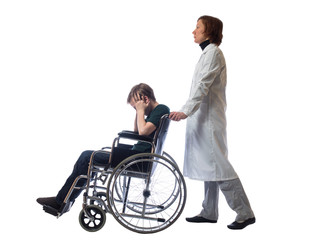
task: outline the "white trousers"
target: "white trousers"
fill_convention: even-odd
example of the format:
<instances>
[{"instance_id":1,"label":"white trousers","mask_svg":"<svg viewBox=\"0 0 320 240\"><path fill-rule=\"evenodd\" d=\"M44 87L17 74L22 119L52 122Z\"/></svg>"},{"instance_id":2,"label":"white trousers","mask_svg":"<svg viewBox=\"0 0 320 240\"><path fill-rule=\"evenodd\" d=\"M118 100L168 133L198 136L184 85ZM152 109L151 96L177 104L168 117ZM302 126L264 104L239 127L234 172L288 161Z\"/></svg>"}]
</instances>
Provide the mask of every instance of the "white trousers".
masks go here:
<instances>
[{"instance_id":1,"label":"white trousers","mask_svg":"<svg viewBox=\"0 0 320 240\"><path fill-rule=\"evenodd\" d=\"M210 220L218 220L219 213L218 211L219 189L221 190L225 197L227 202L231 209L235 211L237 214L235 221L241 222L254 217L254 214L252 210L248 199L246 195L240 180L239 178L231 180L225 181L214 181L204 182L205 194L205 198L202 205L203 209L200 214L203 217Z\"/></svg>"}]
</instances>

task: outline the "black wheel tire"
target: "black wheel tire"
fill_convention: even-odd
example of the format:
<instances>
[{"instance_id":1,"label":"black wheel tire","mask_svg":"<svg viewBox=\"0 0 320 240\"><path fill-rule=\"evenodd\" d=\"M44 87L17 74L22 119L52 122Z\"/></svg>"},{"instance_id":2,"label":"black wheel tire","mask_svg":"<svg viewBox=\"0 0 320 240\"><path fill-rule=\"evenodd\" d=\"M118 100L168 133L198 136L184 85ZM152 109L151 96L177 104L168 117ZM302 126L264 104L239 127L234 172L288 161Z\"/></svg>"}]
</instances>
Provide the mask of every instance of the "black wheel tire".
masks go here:
<instances>
[{"instance_id":1,"label":"black wheel tire","mask_svg":"<svg viewBox=\"0 0 320 240\"><path fill-rule=\"evenodd\" d=\"M106 221L106 215L104 211L99 207L95 205L90 205L86 207L86 210L90 216L87 216L84 210L82 209L79 215L79 222L82 228L90 232L95 232L101 229L104 225Z\"/></svg>"}]
</instances>

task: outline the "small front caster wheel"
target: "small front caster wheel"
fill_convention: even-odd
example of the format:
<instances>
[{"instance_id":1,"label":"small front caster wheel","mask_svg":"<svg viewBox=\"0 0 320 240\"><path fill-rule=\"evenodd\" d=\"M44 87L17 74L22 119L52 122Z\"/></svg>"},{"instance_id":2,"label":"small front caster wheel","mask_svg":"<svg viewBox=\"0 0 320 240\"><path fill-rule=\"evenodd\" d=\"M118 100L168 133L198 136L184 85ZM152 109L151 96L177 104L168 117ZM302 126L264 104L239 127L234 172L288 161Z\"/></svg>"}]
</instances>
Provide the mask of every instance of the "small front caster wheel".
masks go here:
<instances>
[{"instance_id":1,"label":"small front caster wheel","mask_svg":"<svg viewBox=\"0 0 320 240\"><path fill-rule=\"evenodd\" d=\"M104 225L106 221L106 215L104 211L98 206L94 205L89 205L84 209L86 210L82 209L79 215L79 220L81 227L87 231L92 232L94 232L100 230Z\"/></svg>"}]
</instances>

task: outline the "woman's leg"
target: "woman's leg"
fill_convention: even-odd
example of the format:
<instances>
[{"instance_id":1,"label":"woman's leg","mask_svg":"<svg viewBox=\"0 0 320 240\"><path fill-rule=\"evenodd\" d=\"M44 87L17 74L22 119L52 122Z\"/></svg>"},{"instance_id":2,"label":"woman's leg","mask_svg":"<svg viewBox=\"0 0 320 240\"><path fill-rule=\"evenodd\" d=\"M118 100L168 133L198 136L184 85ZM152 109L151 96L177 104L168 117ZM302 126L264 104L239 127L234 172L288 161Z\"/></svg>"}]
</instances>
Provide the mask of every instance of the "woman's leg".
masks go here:
<instances>
[{"instance_id":1,"label":"woman's leg","mask_svg":"<svg viewBox=\"0 0 320 240\"><path fill-rule=\"evenodd\" d=\"M204 182L205 193L205 197L203 203L202 202L203 209L200 214L203 217L210 220L218 220L219 213L218 210L219 191L219 187L217 182L211 181L209 182Z\"/></svg>"},{"instance_id":2,"label":"woman's leg","mask_svg":"<svg viewBox=\"0 0 320 240\"><path fill-rule=\"evenodd\" d=\"M236 221L238 222L242 222L254 217L254 214L252 210L248 199L239 178L232 180L219 182L219 186L225 197L229 206L233 210L237 213Z\"/></svg>"}]
</instances>

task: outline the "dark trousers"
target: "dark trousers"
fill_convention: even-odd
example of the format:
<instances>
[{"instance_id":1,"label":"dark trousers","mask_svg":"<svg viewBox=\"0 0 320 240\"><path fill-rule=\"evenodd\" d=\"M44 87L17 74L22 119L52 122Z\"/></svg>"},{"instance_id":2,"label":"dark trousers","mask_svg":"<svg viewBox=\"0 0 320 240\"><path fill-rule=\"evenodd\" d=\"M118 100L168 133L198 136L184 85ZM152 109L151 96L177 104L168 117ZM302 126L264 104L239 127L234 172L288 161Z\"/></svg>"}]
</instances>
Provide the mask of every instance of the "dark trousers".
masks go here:
<instances>
[{"instance_id":1,"label":"dark trousers","mask_svg":"<svg viewBox=\"0 0 320 240\"><path fill-rule=\"evenodd\" d=\"M87 175L91 155L94 151L84 151L80 156L75 164L72 172L59 192L56 197L56 201L61 205L62 204L70 189L74 181L78 176L83 175ZM100 153L96 153L93 160L95 164L107 164L109 160L109 154L105 152L98 152ZM76 189L74 189L69 199L70 201L74 201L80 194L82 190ZM87 179L80 179L77 184L76 186L78 187L82 187L86 185Z\"/></svg>"}]
</instances>

